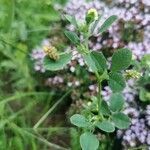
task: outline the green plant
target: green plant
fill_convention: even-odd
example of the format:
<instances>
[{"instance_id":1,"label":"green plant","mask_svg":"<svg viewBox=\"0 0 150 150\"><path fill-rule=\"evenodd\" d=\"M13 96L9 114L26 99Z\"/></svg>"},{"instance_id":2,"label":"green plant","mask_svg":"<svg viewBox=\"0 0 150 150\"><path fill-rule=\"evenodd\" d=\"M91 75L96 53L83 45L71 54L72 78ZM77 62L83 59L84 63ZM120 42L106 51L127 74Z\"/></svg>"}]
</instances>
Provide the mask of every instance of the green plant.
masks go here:
<instances>
[{"instance_id":1,"label":"green plant","mask_svg":"<svg viewBox=\"0 0 150 150\"><path fill-rule=\"evenodd\" d=\"M150 100L150 89L149 91L150 83L150 54L147 54L143 56L141 60L141 62L137 62L138 67L138 71L142 73L142 74L138 81L137 80L137 85L139 92L139 97L142 102L148 102L149 104Z\"/></svg>"},{"instance_id":2,"label":"green plant","mask_svg":"<svg viewBox=\"0 0 150 150\"><path fill-rule=\"evenodd\" d=\"M109 69L107 60L103 53L90 50L88 45L89 39L93 34L96 29L98 28L98 35L100 35L104 32L117 20L117 16L114 15L109 17L102 25L99 29L98 27L97 27L101 17L97 13L96 9L91 9L86 13L85 23L81 25L76 19L75 17L70 16L66 15L66 19L76 27L76 32L66 31L64 32L70 41L74 44L78 51L83 57L87 65L93 73L97 79L98 89L98 94L95 100L95 110L94 112L88 107L86 112L82 114L74 114L70 119L71 123L78 127L83 128L83 132L80 137L80 144L83 150L94 150L98 149L99 145L99 141L95 135L96 133L96 129L98 128L103 131L107 133L111 133L115 131L115 127L121 129L125 129L129 127L130 123L130 118L122 112L124 104L124 98L122 94L122 90L126 87L126 83L125 79L123 75L123 71L129 67L132 59L132 54L130 50L126 48L121 48L115 51L112 57L111 67ZM63 69L70 61L72 56L70 51L62 53L57 52L59 51L54 51L53 53L55 57L55 55L59 55L59 59L55 59L48 54L47 55L44 60L44 64L46 69L52 71ZM108 103L104 101L101 95L102 87L102 83L105 79L113 92ZM79 35L83 35L83 40L80 40Z\"/></svg>"}]
</instances>

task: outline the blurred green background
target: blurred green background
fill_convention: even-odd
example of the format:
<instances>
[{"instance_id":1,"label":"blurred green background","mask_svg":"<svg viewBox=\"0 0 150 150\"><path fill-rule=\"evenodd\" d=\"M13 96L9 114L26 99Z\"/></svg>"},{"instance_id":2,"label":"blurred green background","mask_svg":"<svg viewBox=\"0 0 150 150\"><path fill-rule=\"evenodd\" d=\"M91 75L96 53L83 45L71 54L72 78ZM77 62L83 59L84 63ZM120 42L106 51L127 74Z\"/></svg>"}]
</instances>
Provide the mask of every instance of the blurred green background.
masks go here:
<instances>
[{"instance_id":1,"label":"blurred green background","mask_svg":"<svg viewBox=\"0 0 150 150\"><path fill-rule=\"evenodd\" d=\"M0 0L0 150L33 150L44 149L42 150L51 149L65 149L62 147L68 147L70 141L66 140L65 138L71 130L69 128L61 127L63 118L59 114L60 111L56 110L54 117L52 111L52 116L48 121L47 119L42 127L35 131L33 127L38 121L48 110L53 111L56 106L54 105L58 99L62 97L63 92L56 95L55 96L54 91L50 91L42 86L39 82L39 76L34 73L30 55L31 51L36 45L40 44L41 40L50 35L55 23L59 22L61 18L59 12L54 9L53 4L56 3L63 5L65 4L65 0L30 0ZM66 98L67 95L63 97ZM63 98L59 100L62 101ZM54 107L51 109L52 105Z\"/></svg>"}]
</instances>

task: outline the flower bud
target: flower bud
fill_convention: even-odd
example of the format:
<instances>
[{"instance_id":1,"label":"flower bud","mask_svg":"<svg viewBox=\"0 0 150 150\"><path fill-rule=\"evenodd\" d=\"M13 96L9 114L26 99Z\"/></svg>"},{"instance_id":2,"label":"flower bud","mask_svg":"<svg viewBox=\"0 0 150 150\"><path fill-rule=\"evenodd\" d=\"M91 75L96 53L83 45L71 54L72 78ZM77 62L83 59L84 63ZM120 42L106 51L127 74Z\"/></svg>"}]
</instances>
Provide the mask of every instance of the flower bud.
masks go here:
<instances>
[{"instance_id":1,"label":"flower bud","mask_svg":"<svg viewBox=\"0 0 150 150\"><path fill-rule=\"evenodd\" d=\"M96 9L94 8L90 8L92 9L89 9L86 15L86 20L87 24L91 23L96 20L98 19L98 13Z\"/></svg>"}]
</instances>

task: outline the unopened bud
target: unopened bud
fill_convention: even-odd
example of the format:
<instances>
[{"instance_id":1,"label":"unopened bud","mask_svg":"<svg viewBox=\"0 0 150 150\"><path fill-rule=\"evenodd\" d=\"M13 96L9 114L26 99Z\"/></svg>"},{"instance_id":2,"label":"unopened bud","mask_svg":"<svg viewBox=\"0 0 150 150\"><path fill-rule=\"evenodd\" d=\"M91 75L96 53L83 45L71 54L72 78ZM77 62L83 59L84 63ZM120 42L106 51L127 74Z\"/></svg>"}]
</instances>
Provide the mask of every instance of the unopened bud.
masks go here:
<instances>
[{"instance_id":1,"label":"unopened bud","mask_svg":"<svg viewBox=\"0 0 150 150\"><path fill-rule=\"evenodd\" d=\"M86 15L86 20L87 24L88 24L98 19L98 13L96 9L94 8L90 8L92 9L89 9Z\"/></svg>"}]
</instances>

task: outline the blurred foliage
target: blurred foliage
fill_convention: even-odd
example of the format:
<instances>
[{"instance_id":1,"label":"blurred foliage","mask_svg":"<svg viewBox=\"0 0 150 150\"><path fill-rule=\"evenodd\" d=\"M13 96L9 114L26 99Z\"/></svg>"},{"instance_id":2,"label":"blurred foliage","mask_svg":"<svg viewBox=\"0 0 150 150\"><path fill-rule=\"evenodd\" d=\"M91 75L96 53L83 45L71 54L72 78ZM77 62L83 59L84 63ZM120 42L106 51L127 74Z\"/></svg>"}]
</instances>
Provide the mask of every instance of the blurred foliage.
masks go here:
<instances>
[{"instance_id":1,"label":"blurred foliage","mask_svg":"<svg viewBox=\"0 0 150 150\"><path fill-rule=\"evenodd\" d=\"M0 74L0 78L2 79L0 83L1 87L0 91L4 93L6 88L10 92L19 91L23 90L28 91L34 90L36 82L32 76L32 71L31 67L30 55L31 49L40 43L42 39L48 36L56 22L60 21L60 16L59 12L54 9L53 4L57 2L63 4L66 2L64 0L52 1L45 0L43 1L38 1L34 0L29 2L28 0L0 0L0 16L1 20L0 25L0 60L1 58L0 67L1 65Z\"/></svg>"},{"instance_id":2,"label":"blurred foliage","mask_svg":"<svg viewBox=\"0 0 150 150\"><path fill-rule=\"evenodd\" d=\"M59 144L67 148L69 144L65 145L60 142L56 143L57 140L58 139L50 140L53 135L65 134L65 129L62 130L59 126L62 126L61 119L57 124L58 128L56 129L57 133L52 131L54 127L49 127L48 119L44 125L39 131L34 131L33 126L42 116L46 111L52 107L56 103L52 100L57 99L62 96L61 92L55 96L53 92L43 92L40 83L36 82L35 75L32 68L32 64L31 60L30 55L31 50L37 45L45 38L49 35L52 29L55 25L61 19L59 12L54 9L54 3L66 4L64 0L51 1L47 0L38 1L36 0L27 1L29 0L0 0L0 16L1 20L0 25L0 150L23 150L28 149L32 150L43 149L63 149ZM49 142L51 141L57 144Z\"/></svg>"}]
</instances>

